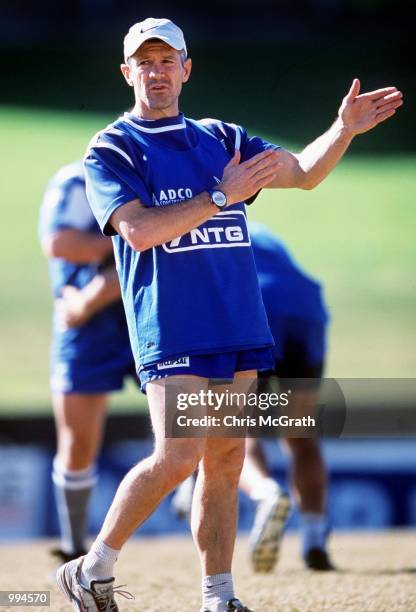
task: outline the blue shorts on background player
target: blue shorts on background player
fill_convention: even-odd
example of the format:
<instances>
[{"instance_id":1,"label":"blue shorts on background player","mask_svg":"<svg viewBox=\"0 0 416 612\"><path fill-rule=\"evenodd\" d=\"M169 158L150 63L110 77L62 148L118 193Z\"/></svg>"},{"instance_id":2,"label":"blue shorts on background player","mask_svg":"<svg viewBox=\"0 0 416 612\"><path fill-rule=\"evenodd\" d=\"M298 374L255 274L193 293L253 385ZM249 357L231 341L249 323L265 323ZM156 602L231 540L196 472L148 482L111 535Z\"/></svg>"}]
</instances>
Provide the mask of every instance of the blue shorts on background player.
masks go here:
<instances>
[{"instance_id":1,"label":"blue shorts on background player","mask_svg":"<svg viewBox=\"0 0 416 612\"><path fill-rule=\"evenodd\" d=\"M85 547L87 503L96 480L95 460L101 441L101 435L107 404L107 393L122 389L126 376L135 376L135 372L117 274L115 270L111 240L102 237L86 198L84 173L81 162L76 162L61 169L50 181L45 192L40 212L39 235L44 253L49 259L49 270L54 302L51 349L50 354L51 370L50 381L57 432L57 452L53 466L53 475L61 534L61 548L54 552L64 560L78 555Z\"/></svg>"}]
</instances>

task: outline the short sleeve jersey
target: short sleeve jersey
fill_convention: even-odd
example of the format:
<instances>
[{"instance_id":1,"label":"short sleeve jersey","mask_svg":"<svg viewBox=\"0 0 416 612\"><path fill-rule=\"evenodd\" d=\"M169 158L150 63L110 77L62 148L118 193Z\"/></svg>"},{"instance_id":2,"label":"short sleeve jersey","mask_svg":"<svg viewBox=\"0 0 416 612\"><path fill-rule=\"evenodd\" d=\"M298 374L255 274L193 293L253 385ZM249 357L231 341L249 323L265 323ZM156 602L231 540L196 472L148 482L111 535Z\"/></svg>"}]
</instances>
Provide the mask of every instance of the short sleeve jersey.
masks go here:
<instances>
[{"instance_id":1,"label":"short sleeve jersey","mask_svg":"<svg viewBox=\"0 0 416 612\"><path fill-rule=\"evenodd\" d=\"M113 238L122 291L136 365L149 365L165 358L184 355L226 352L274 345L261 297L246 220L245 206L242 201L221 211L195 229L170 241L139 253L135 251L117 234ZM233 155L235 147L240 149L243 161L272 145L258 138L250 138L242 127L213 120L192 121L182 115L153 121L140 119L131 114L126 114L93 138L86 156L87 194L94 214L103 232L114 235L114 230L108 222L113 212L121 205L138 198L145 207L173 206L215 187L221 180L225 166Z\"/></svg>"},{"instance_id":2,"label":"short sleeve jersey","mask_svg":"<svg viewBox=\"0 0 416 612\"><path fill-rule=\"evenodd\" d=\"M104 353L112 354L130 352L126 320L121 300L96 313L84 326L61 331L58 319L54 316L53 327L52 359L74 359L92 361L103 358ZM76 162L61 169L51 180L46 189L41 206L39 221L39 236L41 240L47 236L64 229L74 229L98 234L100 230L91 211L85 192L85 180L82 162ZM49 273L54 298L60 298L62 288L67 284L81 289L87 285L102 268L114 261L112 255L106 262L81 264L68 261L62 258L53 258L49 260Z\"/></svg>"},{"instance_id":3,"label":"short sleeve jersey","mask_svg":"<svg viewBox=\"0 0 416 612\"><path fill-rule=\"evenodd\" d=\"M249 222L249 228L259 281L264 303L269 319L281 316L289 317L318 322L325 324L328 320L328 315L323 298L321 285L302 270L294 260L284 243L271 232L261 224Z\"/></svg>"}]
</instances>

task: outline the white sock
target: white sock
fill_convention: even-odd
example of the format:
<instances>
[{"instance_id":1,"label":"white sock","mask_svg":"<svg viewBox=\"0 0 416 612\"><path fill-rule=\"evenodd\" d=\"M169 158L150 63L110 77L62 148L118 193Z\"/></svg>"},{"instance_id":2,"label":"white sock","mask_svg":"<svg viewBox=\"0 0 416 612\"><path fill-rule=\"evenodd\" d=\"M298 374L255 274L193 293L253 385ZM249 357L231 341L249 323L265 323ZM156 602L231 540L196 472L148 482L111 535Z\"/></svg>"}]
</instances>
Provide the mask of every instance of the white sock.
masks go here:
<instances>
[{"instance_id":1,"label":"white sock","mask_svg":"<svg viewBox=\"0 0 416 612\"><path fill-rule=\"evenodd\" d=\"M113 578L113 568L114 564L117 560L120 551L114 549L107 545L98 537L93 544L90 550L86 556L82 565L81 578L82 583L89 587L92 580L105 580Z\"/></svg>"},{"instance_id":2,"label":"white sock","mask_svg":"<svg viewBox=\"0 0 416 612\"><path fill-rule=\"evenodd\" d=\"M301 513L301 520L303 540L302 545L302 553L304 557L311 548L316 548L325 549L327 532L327 523L325 514L307 512L309 513Z\"/></svg>"},{"instance_id":3,"label":"white sock","mask_svg":"<svg viewBox=\"0 0 416 612\"><path fill-rule=\"evenodd\" d=\"M264 477L265 478L258 479L251 492L250 497L253 501L259 501L271 497L280 493L280 487L277 482L273 479Z\"/></svg>"},{"instance_id":4,"label":"white sock","mask_svg":"<svg viewBox=\"0 0 416 612\"><path fill-rule=\"evenodd\" d=\"M209 610L209 612L226 612L227 610L226 602L229 600L234 598L234 593L233 582L231 573L223 573L214 575L205 576L202 581L202 596L203 594L202 610Z\"/></svg>"}]
</instances>

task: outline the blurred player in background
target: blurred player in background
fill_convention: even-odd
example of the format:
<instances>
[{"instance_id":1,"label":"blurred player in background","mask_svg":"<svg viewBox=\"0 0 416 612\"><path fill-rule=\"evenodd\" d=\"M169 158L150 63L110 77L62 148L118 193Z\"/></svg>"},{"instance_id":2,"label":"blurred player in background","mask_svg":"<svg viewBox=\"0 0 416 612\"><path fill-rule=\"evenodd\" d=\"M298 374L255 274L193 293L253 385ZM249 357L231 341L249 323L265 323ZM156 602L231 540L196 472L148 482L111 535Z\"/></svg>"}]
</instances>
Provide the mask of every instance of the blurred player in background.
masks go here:
<instances>
[{"instance_id":1,"label":"blurred player in background","mask_svg":"<svg viewBox=\"0 0 416 612\"><path fill-rule=\"evenodd\" d=\"M249 227L262 295L275 343L273 354L275 365L274 371L259 372L259 392L272 389L273 377L278 377L280 391L291 390L290 410L292 415L313 415L319 396L319 387L324 367L326 344L326 329L328 317L319 283L308 276L298 267L285 247L269 230L258 224L250 223ZM295 502L299 506L302 534L302 556L308 568L321 571L333 569L326 548L326 539L328 531L326 516L326 472L318 441L311 437L289 437L283 441L290 457L292 486ZM254 523L250 538L251 557L254 571L271 571L278 558L280 540L289 507L288 497L270 476L262 446L258 439L248 438L246 442L246 457L240 481L240 487L257 505Z\"/></svg>"},{"instance_id":2,"label":"blurred player in background","mask_svg":"<svg viewBox=\"0 0 416 612\"><path fill-rule=\"evenodd\" d=\"M166 400L166 390L179 383L181 393L205 392L211 378L233 381L230 389L248 392L259 370L272 366L270 348L273 343L260 292L246 225L245 202L252 200L263 187L312 189L329 174L357 134L367 131L394 114L403 96L394 87L360 95L360 83L356 78L341 105L335 122L327 131L297 155L255 137L250 138L242 127L215 120L192 121L179 112L179 98L183 84L189 80L192 67L182 31L169 20L150 18L131 27L124 40L124 61L120 68L135 97L134 108L97 134L90 144L85 160L89 202L104 234L112 235L133 351L142 387L146 390L155 439L154 452L131 469L121 483L98 536L86 556L69 562L58 569L57 580L60 588L75 609L118 610L114 594L125 594L114 588L114 565L125 542L156 508L164 497L200 465L192 512L192 531L202 567L202 612L250 612L235 596L231 571L237 519L237 488L244 457L244 442L241 438L167 437L165 432ZM176 610L175 602L161 602L166 609Z\"/></svg>"},{"instance_id":3,"label":"blurred player in background","mask_svg":"<svg viewBox=\"0 0 416 612\"><path fill-rule=\"evenodd\" d=\"M290 404L292 410L298 414L312 415L318 399L320 382L324 366L326 343L327 310L324 304L319 283L307 276L295 263L284 244L264 226L251 222L249 228L261 291L275 345L273 350L274 370L259 372L259 392L270 391L274 376L279 379L280 390L284 392L289 388L292 392ZM319 445L315 438L287 438L284 442L290 456L294 497L301 513L302 539L302 555L308 568L318 570L328 570L333 569L326 550L327 525L326 514L326 472ZM256 513L250 537L250 552L254 570L260 572L270 572L277 562L281 537L290 506L288 495L270 475L261 441L253 438L246 438L246 456L240 480L240 487L256 504ZM190 477L178 488L172 499L172 507L178 516L189 516L192 500L194 478ZM308 381L308 388L295 388L306 381L295 381L306 377Z\"/></svg>"},{"instance_id":4,"label":"blurred player in background","mask_svg":"<svg viewBox=\"0 0 416 612\"><path fill-rule=\"evenodd\" d=\"M46 189L40 212L39 232L43 252L49 259L49 270L54 300L51 353L51 370L50 381L57 436L57 452L54 459L52 476L54 485L61 536L61 547L53 553L63 560L70 560L85 552L88 501L97 479L95 462L100 445L109 392L122 389L125 377L135 373L118 279L115 267L111 240L101 235L86 198L84 173L81 162L76 162L61 169L51 180Z\"/></svg>"}]
</instances>

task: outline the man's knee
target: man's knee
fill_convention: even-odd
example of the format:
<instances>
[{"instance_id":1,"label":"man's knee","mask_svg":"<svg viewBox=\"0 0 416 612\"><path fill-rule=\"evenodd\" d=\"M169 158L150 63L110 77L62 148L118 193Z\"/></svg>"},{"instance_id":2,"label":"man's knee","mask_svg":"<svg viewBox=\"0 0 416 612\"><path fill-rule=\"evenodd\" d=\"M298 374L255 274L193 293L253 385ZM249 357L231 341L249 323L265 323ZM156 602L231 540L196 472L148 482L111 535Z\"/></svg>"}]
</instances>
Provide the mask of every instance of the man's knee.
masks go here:
<instances>
[{"instance_id":1,"label":"man's knee","mask_svg":"<svg viewBox=\"0 0 416 612\"><path fill-rule=\"evenodd\" d=\"M179 484L194 472L197 468L203 453L203 447L199 444L190 444L188 439L185 444L180 444L176 446L162 449L154 455L154 459L162 468L162 472L165 476L167 488L173 487Z\"/></svg>"},{"instance_id":2,"label":"man's knee","mask_svg":"<svg viewBox=\"0 0 416 612\"><path fill-rule=\"evenodd\" d=\"M67 431L61 435L59 445L58 443L59 454L64 465L70 470L75 463L83 466L88 464L95 459L95 446L91 445L91 441L87 435L80 435L71 431Z\"/></svg>"},{"instance_id":3,"label":"man's knee","mask_svg":"<svg viewBox=\"0 0 416 612\"><path fill-rule=\"evenodd\" d=\"M243 465L245 453L244 444L244 440L239 440L237 444L227 445L213 448L204 456L203 465L204 471L207 477L222 480L227 480L230 484L234 483L238 483Z\"/></svg>"}]
</instances>

